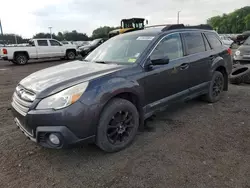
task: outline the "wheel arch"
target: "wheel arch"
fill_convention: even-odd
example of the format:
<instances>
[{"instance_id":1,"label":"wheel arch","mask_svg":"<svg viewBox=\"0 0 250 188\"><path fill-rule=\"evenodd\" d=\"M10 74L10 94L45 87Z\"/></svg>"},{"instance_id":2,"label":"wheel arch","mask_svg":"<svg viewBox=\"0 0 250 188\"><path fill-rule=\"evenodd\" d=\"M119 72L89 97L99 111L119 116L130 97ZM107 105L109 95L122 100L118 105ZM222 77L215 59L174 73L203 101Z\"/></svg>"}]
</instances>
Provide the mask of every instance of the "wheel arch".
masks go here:
<instances>
[{"instance_id":1,"label":"wheel arch","mask_svg":"<svg viewBox=\"0 0 250 188\"><path fill-rule=\"evenodd\" d=\"M74 51L75 55L76 53L76 49L72 48L68 49L66 49L66 53L68 53L70 51Z\"/></svg>"},{"instance_id":2,"label":"wheel arch","mask_svg":"<svg viewBox=\"0 0 250 188\"><path fill-rule=\"evenodd\" d=\"M228 91L228 74L226 70L225 66L219 65L221 66L219 66L214 70L220 72L220 74L221 72L224 78L224 86L223 90L226 91Z\"/></svg>"},{"instance_id":3,"label":"wheel arch","mask_svg":"<svg viewBox=\"0 0 250 188\"><path fill-rule=\"evenodd\" d=\"M15 59L18 54L25 54L29 61L30 57L27 51L16 51L15 53L14 51L13 59Z\"/></svg>"}]
</instances>

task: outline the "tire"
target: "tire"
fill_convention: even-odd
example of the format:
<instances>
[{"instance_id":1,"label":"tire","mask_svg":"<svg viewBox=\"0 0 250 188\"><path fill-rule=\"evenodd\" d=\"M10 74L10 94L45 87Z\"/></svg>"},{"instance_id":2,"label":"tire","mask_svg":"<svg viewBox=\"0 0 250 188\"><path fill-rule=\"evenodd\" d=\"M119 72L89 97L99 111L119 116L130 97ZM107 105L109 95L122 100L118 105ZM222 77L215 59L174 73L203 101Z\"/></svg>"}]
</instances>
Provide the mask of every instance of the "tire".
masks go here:
<instances>
[{"instance_id":1,"label":"tire","mask_svg":"<svg viewBox=\"0 0 250 188\"><path fill-rule=\"evenodd\" d=\"M67 50L66 56L68 60L74 60L76 57L76 53L72 50L68 51Z\"/></svg>"},{"instance_id":2,"label":"tire","mask_svg":"<svg viewBox=\"0 0 250 188\"><path fill-rule=\"evenodd\" d=\"M250 84L250 70L249 72L245 74L244 79L244 83L249 84Z\"/></svg>"},{"instance_id":3,"label":"tire","mask_svg":"<svg viewBox=\"0 0 250 188\"><path fill-rule=\"evenodd\" d=\"M204 100L210 103L214 103L220 100L221 97L223 93L224 87L224 77L222 73L217 71L215 71L212 77L211 83L210 84L208 93L204 96Z\"/></svg>"},{"instance_id":4,"label":"tire","mask_svg":"<svg viewBox=\"0 0 250 188\"><path fill-rule=\"evenodd\" d=\"M21 54L17 54L15 57L14 62L19 65L25 65L28 61L28 59L27 55L23 54L19 53Z\"/></svg>"},{"instance_id":5,"label":"tire","mask_svg":"<svg viewBox=\"0 0 250 188\"><path fill-rule=\"evenodd\" d=\"M233 70L229 78L230 83L233 84L240 85L238 84L244 83L244 80L245 82L247 78L250 73L250 69L248 67L240 66L234 69Z\"/></svg>"},{"instance_id":6,"label":"tire","mask_svg":"<svg viewBox=\"0 0 250 188\"><path fill-rule=\"evenodd\" d=\"M98 147L106 152L116 152L121 150L125 148L130 145L133 141L136 135L139 125L139 116L138 112L136 108L130 101L123 99L119 98L115 98L110 101L105 107L102 113L100 118L99 123L97 130L97 134L96 143Z\"/></svg>"}]
</instances>

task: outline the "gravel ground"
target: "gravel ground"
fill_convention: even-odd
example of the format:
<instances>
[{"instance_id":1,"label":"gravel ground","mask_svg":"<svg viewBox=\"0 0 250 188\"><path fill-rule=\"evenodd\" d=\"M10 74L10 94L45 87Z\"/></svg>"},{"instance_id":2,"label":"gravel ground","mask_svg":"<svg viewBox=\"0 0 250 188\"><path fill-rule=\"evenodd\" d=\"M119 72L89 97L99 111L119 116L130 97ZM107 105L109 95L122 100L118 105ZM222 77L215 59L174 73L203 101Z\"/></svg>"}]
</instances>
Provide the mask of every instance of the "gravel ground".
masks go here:
<instances>
[{"instance_id":1,"label":"gravel ground","mask_svg":"<svg viewBox=\"0 0 250 188\"><path fill-rule=\"evenodd\" d=\"M34 71L62 63L62 61L40 62L23 66L14 66L7 62L0 61L0 183L0 187L36 188L49 187L68 188L92 187L125 188L178 187L200 187L217 188L232 187L236 188L250 187L250 129L249 125L250 119L249 113L250 105L249 99L250 95L250 86L245 85L239 86L230 85L229 92L226 93L221 101L215 104L209 104L196 100L183 104L179 104L159 114L151 121L146 122L153 128L143 132L139 132L134 143L128 148L118 153L108 154L103 152L94 145L80 146L65 150L54 150L42 148L29 140L16 128L10 110L10 104L11 96L18 81Z\"/></svg>"}]
</instances>

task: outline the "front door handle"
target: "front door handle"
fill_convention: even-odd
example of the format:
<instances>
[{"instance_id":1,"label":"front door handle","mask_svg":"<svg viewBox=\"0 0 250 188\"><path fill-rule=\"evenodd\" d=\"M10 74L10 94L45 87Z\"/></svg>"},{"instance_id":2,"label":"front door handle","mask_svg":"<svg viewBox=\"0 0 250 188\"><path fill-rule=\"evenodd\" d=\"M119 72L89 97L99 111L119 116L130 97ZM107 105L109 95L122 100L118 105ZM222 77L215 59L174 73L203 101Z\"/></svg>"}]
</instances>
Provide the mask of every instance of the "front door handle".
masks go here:
<instances>
[{"instance_id":1,"label":"front door handle","mask_svg":"<svg viewBox=\"0 0 250 188\"><path fill-rule=\"evenodd\" d=\"M180 65L180 70L185 70L189 68L189 64L188 63L184 63Z\"/></svg>"}]
</instances>

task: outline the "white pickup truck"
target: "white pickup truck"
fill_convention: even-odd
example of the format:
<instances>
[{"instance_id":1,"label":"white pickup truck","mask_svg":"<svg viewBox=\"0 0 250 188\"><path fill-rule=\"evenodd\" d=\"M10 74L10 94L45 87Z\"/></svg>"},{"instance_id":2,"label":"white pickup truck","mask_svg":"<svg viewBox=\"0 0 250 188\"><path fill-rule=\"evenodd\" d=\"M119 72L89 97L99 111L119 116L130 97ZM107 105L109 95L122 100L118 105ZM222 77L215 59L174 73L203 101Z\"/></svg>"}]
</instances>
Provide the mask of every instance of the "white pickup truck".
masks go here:
<instances>
[{"instance_id":1,"label":"white pickup truck","mask_svg":"<svg viewBox=\"0 0 250 188\"><path fill-rule=\"evenodd\" d=\"M77 50L75 45L69 46L71 45L64 45L58 41L54 39L31 39L28 46L20 47L1 47L0 50L0 55L1 59L10 61L15 64L22 65L26 64L30 59L34 59L53 58L66 58L70 60L76 59L75 58L77 54Z\"/></svg>"}]
</instances>

